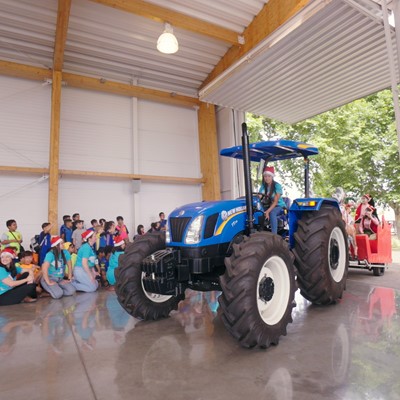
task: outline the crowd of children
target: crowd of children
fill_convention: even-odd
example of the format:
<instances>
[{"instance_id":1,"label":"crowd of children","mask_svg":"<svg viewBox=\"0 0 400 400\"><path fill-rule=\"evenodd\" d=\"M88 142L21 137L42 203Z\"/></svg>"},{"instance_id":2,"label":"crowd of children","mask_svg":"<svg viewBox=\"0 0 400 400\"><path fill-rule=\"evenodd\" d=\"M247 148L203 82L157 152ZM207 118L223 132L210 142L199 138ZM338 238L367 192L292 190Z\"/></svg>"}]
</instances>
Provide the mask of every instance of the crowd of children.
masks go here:
<instances>
[{"instance_id":1,"label":"crowd of children","mask_svg":"<svg viewBox=\"0 0 400 400\"><path fill-rule=\"evenodd\" d=\"M34 251L26 251L22 246L23 239L21 233L17 231L17 222L9 219L6 223L8 231L1 236L0 269L0 305L9 305L23 302L28 303L36 302L38 297L47 296L58 299L64 296L72 296L76 291L87 292L95 292L100 285L112 290L116 282L115 277L115 270L118 266L119 256L124 253L126 246L130 241L129 232L121 215L116 218L116 222L92 219L90 228L86 229L79 213L75 213L71 218L69 214L64 216L59 236L51 236L50 232L52 227L50 223L46 222L42 224L42 232L30 241L35 243ZM152 224L148 232L166 230L165 214L160 212L160 220ZM139 224L134 240L146 233L143 226Z\"/></svg>"}]
</instances>

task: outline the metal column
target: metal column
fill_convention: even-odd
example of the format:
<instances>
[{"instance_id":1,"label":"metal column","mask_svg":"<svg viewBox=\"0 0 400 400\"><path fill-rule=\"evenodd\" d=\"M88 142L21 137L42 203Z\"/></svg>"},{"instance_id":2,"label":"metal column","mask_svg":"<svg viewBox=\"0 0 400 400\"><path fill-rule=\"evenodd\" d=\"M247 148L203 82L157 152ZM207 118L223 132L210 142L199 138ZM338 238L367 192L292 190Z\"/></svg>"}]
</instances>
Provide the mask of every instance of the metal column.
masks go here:
<instances>
[{"instance_id":1,"label":"metal column","mask_svg":"<svg viewBox=\"0 0 400 400\"><path fill-rule=\"evenodd\" d=\"M395 57L392 42L391 30L389 22L389 17L386 0L382 0L382 10L386 43L388 52L389 63L391 82L393 101L395 114L396 126L398 142L398 147L399 155L400 157L400 115L399 94L398 90L396 73L395 64ZM395 22L396 26L400 28L399 4L399 0L395 0ZM398 39L400 35L396 30L396 37L397 55L399 60L399 45L400 43ZM400 64L398 61L398 68Z\"/></svg>"}]
</instances>

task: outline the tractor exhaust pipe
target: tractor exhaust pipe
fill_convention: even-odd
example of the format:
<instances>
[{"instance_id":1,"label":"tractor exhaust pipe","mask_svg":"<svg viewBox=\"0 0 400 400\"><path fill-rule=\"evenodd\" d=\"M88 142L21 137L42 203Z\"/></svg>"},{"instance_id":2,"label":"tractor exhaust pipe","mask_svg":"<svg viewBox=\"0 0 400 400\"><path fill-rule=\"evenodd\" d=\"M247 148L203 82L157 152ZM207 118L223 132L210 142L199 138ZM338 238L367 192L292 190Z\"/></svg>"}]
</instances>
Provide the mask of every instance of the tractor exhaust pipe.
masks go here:
<instances>
[{"instance_id":1,"label":"tractor exhaust pipe","mask_svg":"<svg viewBox=\"0 0 400 400\"><path fill-rule=\"evenodd\" d=\"M244 169L245 191L246 202L247 218L246 222L248 234L252 233L254 230L254 222L252 200L252 187L250 167L249 137L247 129L247 124L243 122L242 127L242 145L243 153Z\"/></svg>"}]
</instances>

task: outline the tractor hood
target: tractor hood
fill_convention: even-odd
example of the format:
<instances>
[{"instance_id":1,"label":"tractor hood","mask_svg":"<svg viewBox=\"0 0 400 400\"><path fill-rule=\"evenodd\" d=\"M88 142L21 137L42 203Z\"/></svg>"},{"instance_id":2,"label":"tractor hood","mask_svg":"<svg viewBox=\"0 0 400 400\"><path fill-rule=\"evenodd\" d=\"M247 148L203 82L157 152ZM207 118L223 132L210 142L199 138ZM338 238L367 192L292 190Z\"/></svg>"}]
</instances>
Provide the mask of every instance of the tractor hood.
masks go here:
<instances>
[{"instance_id":1,"label":"tractor hood","mask_svg":"<svg viewBox=\"0 0 400 400\"><path fill-rule=\"evenodd\" d=\"M169 215L168 226L171 236L171 245L176 246L186 246L185 240L192 223L194 223L195 219L200 216L201 224L199 228L199 236L201 239L198 245L205 246L215 245L228 242L239 233L244 231L246 224L246 203L245 198L240 198L235 200L202 202L193 203L185 205L176 209ZM254 204L260 203L254 197Z\"/></svg>"},{"instance_id":2,"label":"tractor hood","mask_svg":"<svg viewBox=\"0 0 400 400\"><path fill-rule=\"evenodd\" d=\"M223 213L224 212L228 214L228 212L237 208L244 207L243 211L245 211L245 202L245 198L240 198L235 200L219 201L199 202L187 204L183 206L177 208L171 213L169 217L195 217L199 215L210 215L216 213Z\"/></svg>"}]
</instances>

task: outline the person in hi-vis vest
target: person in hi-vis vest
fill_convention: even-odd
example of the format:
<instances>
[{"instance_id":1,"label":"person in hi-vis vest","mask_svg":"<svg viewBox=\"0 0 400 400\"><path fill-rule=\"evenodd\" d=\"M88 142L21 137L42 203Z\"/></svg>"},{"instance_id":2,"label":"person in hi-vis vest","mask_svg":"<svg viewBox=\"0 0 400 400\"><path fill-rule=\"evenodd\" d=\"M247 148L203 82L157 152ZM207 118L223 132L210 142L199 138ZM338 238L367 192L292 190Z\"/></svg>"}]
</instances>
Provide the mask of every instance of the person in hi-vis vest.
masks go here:
<instances>
[{"instance_id":1,"label":"person in hi-vis vest","mask_svg":"<svg viewBox=\"0 0 400 400\"><path fill-rule=\"evenodd\" d=\"M6 225L8 229L8 232L3 233L2 237L1 238L1 250L5 249L7 247L13 247L17 255L20 253L21 249L21 244L23 240L21 233L17 231L17 223L15 220L11 219L6 222Z\"/></svg>"}]
</instances>

